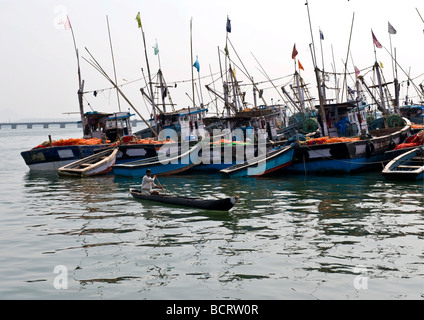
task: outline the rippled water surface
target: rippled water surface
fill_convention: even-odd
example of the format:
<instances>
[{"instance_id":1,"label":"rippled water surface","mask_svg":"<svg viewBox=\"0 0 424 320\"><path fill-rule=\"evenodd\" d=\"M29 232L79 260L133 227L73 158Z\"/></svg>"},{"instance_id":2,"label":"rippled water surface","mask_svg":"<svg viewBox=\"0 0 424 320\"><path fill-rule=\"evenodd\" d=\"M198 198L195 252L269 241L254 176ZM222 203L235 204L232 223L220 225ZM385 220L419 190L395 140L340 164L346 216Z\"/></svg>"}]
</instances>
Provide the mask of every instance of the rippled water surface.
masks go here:
<instances>
[{"instance_id":1,"label":"rippled water surface","mask_svg":"<svg viewBox=\"0 0 424 320\"><path fill-rule=\"evenodd\" d=\"M424 299L424 208L423 183L387 182L378 172L336 177L296 176L253 179L231 179L215 174L189 174L159 178L170 193L208 197L240 196L240 202L229 212L225 213L164 205L133 199L128 193L129 188L140 184L141 180L109 176L81 179L59 177L56 173L42 174L30 172L19 153L40 143L51 133L54 139L80 137L80 129L0 129L3 158L0 164L1 191L0 240L0 299ZM67 280L67 289L55 289L59 277Z\"/></svg>"}]
</instances>

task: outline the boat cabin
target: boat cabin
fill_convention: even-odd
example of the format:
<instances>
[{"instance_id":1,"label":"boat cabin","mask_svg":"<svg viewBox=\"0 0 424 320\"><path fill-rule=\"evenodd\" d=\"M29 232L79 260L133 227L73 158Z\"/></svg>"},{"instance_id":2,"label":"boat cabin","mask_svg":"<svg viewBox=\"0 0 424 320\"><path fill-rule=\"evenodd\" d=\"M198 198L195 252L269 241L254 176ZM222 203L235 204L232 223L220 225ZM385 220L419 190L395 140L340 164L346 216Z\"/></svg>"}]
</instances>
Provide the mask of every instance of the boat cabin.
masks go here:
<instances>
[{"instance_id":1,"label":"boat cabin","mask_svg":"<svg viewBox=\"0 0 424 320\"><path fill-rule=\"evenodd\" d=\"M206 118L205 123L211 134L213 129L218 128L222 129L224 128L229 130L232 132L236 129L242 129L245 135L247 129L253 129L256 134L264 134L269 139L274 141L278 140L279 134L279 129L281 125L286 123L285 110L278 106L268 107L263 106L255 108L247 108L236 112L234 116L220 118L216 117ZM237 141L241 137L235 137Z\"/></svg>"},{"instance_id":2,"label":"boat cabin","mask_svg":"<svg viewBox=\"0 0 424 320\"><path fill-rule=\"evenodd\" d=\"M105 139L109 140L113 142L124 136L133 134L132 133L131 125L130 121L130 117L134 115L127 112L106 113L94 111L95 112L88 112L84 114L84 121L83 126L84 138L94 138Z\"/></svg>"},{"instance_id":3,"label":"boat cabin","mask_svg":"<svg viewBox=\"0 0 424 320\"><path fill-rule=\"evenodd\" d=\"M368 133L367 114L365 107L369 105L358 105L354 102L344 102L346 103L328 104L323 106L325 111L328 128L328 135L331 137L349 137L356 136ZM317 112L317 117L319 125L322 127L321 113ZM315 107L319 109L320 105Z\"/></svg>"},{"instance_id":4,"label":"boat cabin","mask_svg":"<svg viewBox=\"0 0 424 320\"><path fill-rule=\"evenodd\" d=\"M187 108L171 112L164 112L157 115L155 120L154 118L149 120L151 128L153 128L159 135L159 137L164 139L167 137L161 137L161 131L165 130L166 135L166 129L173 130L177 133L178 137L170 137L173 139L178 138L185 141L197 141L200 137L204 138L206 133L204 126L203 120L205 117L208 109L197 107L195 108ZM150 129L146 128L135 133L136 137L143 138L151 137L152 133ZM156 131L156 125L157 124L158 128Z\"/></svg>"},{"instance_id":5,"label":"boat cabin","mask_svg":"<svg viewBox=\"0 0 424 320\"><path fill-rule=\"evenodd\" d=\"M424 106L422 105L408 105L404 106L400 106L400 115L409 119L414 123L417 124L424 124Z\"/></svg>"}]
</instances>

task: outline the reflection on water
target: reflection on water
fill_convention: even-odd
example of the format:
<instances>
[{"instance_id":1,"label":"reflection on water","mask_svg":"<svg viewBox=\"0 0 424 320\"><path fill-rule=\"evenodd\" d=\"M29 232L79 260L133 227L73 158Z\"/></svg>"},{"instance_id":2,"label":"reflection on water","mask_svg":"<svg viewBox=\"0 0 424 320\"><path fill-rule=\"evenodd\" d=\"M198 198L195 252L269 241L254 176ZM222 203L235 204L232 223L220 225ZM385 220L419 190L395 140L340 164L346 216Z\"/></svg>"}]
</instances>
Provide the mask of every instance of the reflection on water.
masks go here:
<instances>
[{"instance_id":1,"label":"reflection on water","mask_svg":"<svg viewBox=\"0 0 424 320\"><path fill-rule=\"evenodd\" d=\"M229 212L218 212L172 206L133 199L128 192L129 188L141 184L141 180L109 175L85 179L60 177L55 174L39 174L27 173L24 178L24 200L21 205L24 212L24 225L35 247L32 261L52 270L57 263L68 267L70 280L69 289L60 297L152 299L229 299L350 298L385 298L404 297L418 299L422 293L421 287L424 225L422 188L420 184L395 184L384 181L379 174L333 177L311 177L297 176L251 179L231 179L218 175L183 175L160 178L161 184L171 193L209 198L238 195L241 201ZM45 268L28 273L28 283L34 286L39 285L42 297L56 297L59 293L50 286L51 282L45 274ZM370 289L359 291L353 285L358 266L365 266Z\"/></svg>"}]
</instances>

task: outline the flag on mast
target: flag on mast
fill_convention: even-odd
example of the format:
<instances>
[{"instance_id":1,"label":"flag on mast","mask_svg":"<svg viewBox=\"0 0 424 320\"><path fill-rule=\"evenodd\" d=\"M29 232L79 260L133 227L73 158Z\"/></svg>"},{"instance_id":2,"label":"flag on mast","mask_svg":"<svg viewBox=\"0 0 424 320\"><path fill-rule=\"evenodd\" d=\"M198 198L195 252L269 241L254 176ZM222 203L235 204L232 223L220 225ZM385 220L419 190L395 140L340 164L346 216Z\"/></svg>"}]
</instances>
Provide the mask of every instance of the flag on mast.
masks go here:
<instances>
[{"instance_id":1,"label":"flag on mast","mask_svg":"<svg viewBox=\"0 0 424 320\"><path fill-rule=\"evenodd\" d=\"M153 54L158 55L159 52L158 43L156 39L156 43L154 47L153 46L154 52L155 53Z\"/></svg>"},{"instance_id":2,"label":"flag on mast","mask_svg":"<svg viewBox=\"0 0 424 320\"><path fill-rule=\"evenodd\" d=\"M321 40L324 40L324 35L321 29L319 29L320 37Z\"/></svg>"},{"instance_id":3,"label":"flag on mast","mask_svg":"<svg viewBox=\"0 0 424 320\"><path fill-rule=\"evenodd\" d=\"M358 78L358 77L360 73L360 71L355 65L354 69L355 67L355 74L357 78Z\"/></svg>"},{"instance_id":4,"label":"flag on mast","mask_svg":"<svg viewBox=\"0 0 424 320\"><path fill-rule=\"evenodd\" d=\"M300 69L304 71L304 70L303 66L299 60L298 59L298 63L299 69Z\"/></svg>"},{"instance_id":5,"label":"flag on mast","mask_svg":"<svg viewBox=\"0 0 424 320\"><path fill-rule=\"evenodd\" d=\"M230 33L231 33L231 21L227 15L226 31Z\"/></svg>"},{"instance_id":6,"label":"flag on mast","mask_svg":"<svg viewBox=\"0 0 424 320\"><path fill-rule=\"evenodd\" d=\"M377 39L374 34L372 30L371 29L372 33L372 36L374 45L378 48L382 48L382 45L381 44Z\"/></svg>"},{"instance_id":7,"label":"flag on mast","mask_svg":"<svg viewBox=\"0 0 424 320\"><path fill-rule=\"evenodd\" d=\"M72 28L71 25L68 14L66 17L66 21L64 23L64 29L67 30L71 29Z\"/></svg>"},{"instance_id":8,"label":"flag on mast","mask_svg":"<svg viewBox=\"0 0 424 320\"><path fill-rule=\"evenodd\" d=\"M397 32L395 28L389 23L391 22L388 22L388 30L389 34L396 34Z\"/></svg>"},{"instance_id":9,"label":"flag on mast","mask_svg":"<svg viewBox=\"0 0 424 320\"><path fill-rule=\"evenodd\" d=\"M195 67L199 73L200 69L200 65L198 60L198 56L196 56L196 60L194 64L193 63L193 67Z\"/></svg>"},{"instance_id":10,"label":"flag on mast","mask_svg":"<svg viewBox=\"0 0 424 320\"><path fill-rule=\"evenodd\" d=\"M142 27L140 13L139 11L136 17L136 21L138 22L138 28L141 28Z\"/></svg>"},{"instance_id":11,"label":"flag on mast","mask_svg":"<svg viewBox=\"0 0 424 320\"><path fill-rule=\"evenodd\" d=\"M298 51L296 49L296 45L295 43L293 48L292 55L292 59L295 59L298 53Z\"/></svg>"}]
</instances>

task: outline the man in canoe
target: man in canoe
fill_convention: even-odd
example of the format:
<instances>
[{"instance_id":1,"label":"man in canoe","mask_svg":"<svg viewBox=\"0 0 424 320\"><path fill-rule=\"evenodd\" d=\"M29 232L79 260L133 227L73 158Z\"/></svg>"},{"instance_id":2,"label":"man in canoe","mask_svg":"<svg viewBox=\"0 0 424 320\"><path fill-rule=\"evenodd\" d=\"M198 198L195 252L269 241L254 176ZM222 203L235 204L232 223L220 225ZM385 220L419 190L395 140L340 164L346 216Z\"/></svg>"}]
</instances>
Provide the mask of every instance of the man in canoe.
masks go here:
<instances>
[{"instance_id":1,"label":"man in canoe","mask_svg":"<svg viewBox=\"0 0 424 320\"><path fill-rule=\"evenodd\" d=\"M152 178L151 174L151 170L149 169L146 170L146 174L143 178L142 181L141 192L144 194L151 195L155 195L159 194L159 192L155 190L152 189L156 188L161 188L153 182L156 180L156 176L155 174Z\"/></svg>"}]
</instances>

